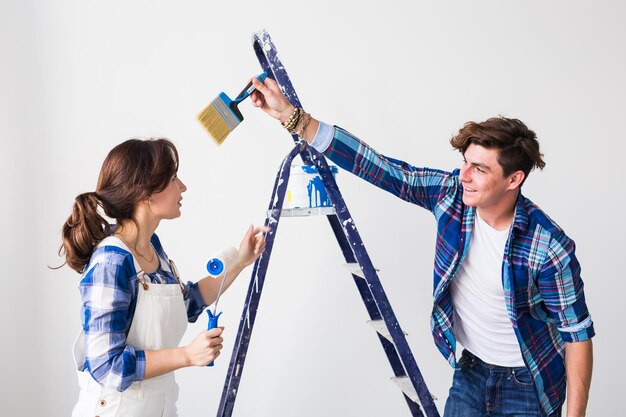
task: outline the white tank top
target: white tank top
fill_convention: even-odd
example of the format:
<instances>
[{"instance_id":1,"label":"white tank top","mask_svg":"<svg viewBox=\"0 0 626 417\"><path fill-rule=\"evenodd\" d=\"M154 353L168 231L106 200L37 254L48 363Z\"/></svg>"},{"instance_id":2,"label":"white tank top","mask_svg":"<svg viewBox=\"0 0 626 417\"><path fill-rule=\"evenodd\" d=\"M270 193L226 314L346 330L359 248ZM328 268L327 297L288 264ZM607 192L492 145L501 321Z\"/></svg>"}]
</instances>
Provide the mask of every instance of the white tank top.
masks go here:
<instances>
[{"instance_id":1,"label":"white tank top","mask_svg":"<svg viewBox=\"0 0 626 417\"><path fill-rule=\"evenodd\" d=\"M500 231L492 228L476 213L474 228L465 258L452 282L450 287L455 314L454 331L457 341L464 347L487 363L500 366L511 367L525 366L517 339L507 312L502 280L502 271L504 252L510 229Z\"/></svg>"}]
</instances>

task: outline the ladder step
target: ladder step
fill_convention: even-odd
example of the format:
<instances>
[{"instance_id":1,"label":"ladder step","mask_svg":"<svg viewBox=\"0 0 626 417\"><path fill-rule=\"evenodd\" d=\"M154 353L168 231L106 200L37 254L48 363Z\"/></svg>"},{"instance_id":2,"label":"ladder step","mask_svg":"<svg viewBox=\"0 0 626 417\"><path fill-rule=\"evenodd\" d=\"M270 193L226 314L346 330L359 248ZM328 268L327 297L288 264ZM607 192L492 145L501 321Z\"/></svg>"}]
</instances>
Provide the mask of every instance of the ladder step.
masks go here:
<instances>
[{"instance_id":1,"label":"ladder step","mask_svg":"<svg viewBox=\"0 0 626 417\"><path fill-rule=\"evenodd\" d=\"M384 321L385 320L380 319L378 320L368 320L367 323L371 325L380 335L384 337L388 340L393 343L393 341L390 333ZM403 331L404 335L408 335L409 334Z\"/></svg>"},{"instance_id":2,"label":"ladder step","mask_svg":"<svg viewBox=\"0 0 626 417\"><path fill-rule=\"evenodd\" d=\"M280 215L282 217L303 217L308 216L327 215L331 215L336 213L335 208L331 206L331 207L304 208L283 208ZM268 218L272 215L272 211L268 209L267 214Z\"/></svg>"},{"instance_id":3,"label":"ladder step","mask_svg":"<svg viewBox=\"0 0 626 417\"><path fill-rule=\"evenodd\" d=\"M350 273L364 279L365 278L362 270L359 264L355 262L353 263L349 263L343 264L346 266Z\"/></svg>"},{"instance_id":4,"label":"ladder step","mask_svg":"<svg viewBox=\"0 0 626 417\"><path fill-rule=\"evenodd\" d=\"M360 265L356 262L351 262L353 263L349 263L343 264L346 266L350 273L359 277L365 279L365 277ZM376 272L380 272L380 270L376 268L375 269Z\"/></svg>"},{"instance_id":5,"label":"ladder step","mask_svg":"<svg viewBox=\"0 0 626 417\"><path fill-rule=\"evenodd\" d=\"M404 376L400 377L392 377L391 379L402 391L402 392L414 402L420 405L419 399L415 390L408 376Z\"/></svg>"},{"instance_id":6,"label":"ladder step","mask_svg":"<svg viewBox=\"0 0 626 417\"><path fill-rule=\"evenodd\" d=\"M402 391L402 392L414 402L420 405L419 399L416 392L414 387L409 377L407 376L402 376L398 377L394 377L390 378ZM431 394L431 396L435 401L439 400Z\"/></svg>"}]
</instances>

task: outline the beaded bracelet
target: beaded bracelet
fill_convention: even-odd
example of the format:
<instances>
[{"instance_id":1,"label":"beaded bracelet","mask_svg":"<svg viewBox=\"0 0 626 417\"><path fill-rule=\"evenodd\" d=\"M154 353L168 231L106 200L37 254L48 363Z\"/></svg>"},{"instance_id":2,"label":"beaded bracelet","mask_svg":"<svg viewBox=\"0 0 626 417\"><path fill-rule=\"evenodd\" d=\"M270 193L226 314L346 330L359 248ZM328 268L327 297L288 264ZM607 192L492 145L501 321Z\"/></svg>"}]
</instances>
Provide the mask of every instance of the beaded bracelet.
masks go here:
<instances>
[{"instance_id":1,"label":"beaded bracelet","mask_svg":"<svg viewBox=\"0 0 626 417\"><path fill-rule=\"evenodd\" d=\"M296 107L293 112L285 123L281 123L282 126L291 133L295 133L293 132L295 128L299 123L300 122L304 112L302 108L298 107Z\"/></svg>"},{"instance_id":2,"label":"beaded bracelet","mask_svg":"<svg viewBox=\"0 0 626 417\"><path fill-rule=\"evenodd\" d=\"M304 114L304 110L302 108L298 108L298 110L297 114L292 123L288 126L286 128L289 132L289 133L293 134L296 127L300 122Z\"/></svg>"},{"instance_id":3,"label":"beaded bracelet","mask_svg":"<svg viewBox=\"0 0 626 417\"><path fill-rule=\"evenodd\" d=\"M298 130L294 130L293 134L294 133L300 137L301 139L311 119L311 117L309 113L304 113L303 117L302 118L302 127Z\"/></svg>"}]
</instances>

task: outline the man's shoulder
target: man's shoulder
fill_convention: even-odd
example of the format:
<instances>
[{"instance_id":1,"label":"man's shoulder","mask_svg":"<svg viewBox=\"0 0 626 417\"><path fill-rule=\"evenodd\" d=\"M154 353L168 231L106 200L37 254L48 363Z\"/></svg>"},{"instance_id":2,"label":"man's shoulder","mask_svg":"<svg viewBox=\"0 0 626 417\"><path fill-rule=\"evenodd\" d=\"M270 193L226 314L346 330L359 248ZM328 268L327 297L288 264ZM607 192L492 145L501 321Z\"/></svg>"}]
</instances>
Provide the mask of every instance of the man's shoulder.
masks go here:
<instances>
[{"instance_id":1,"label":"man's shoulder","mask_svg":"<svg viewBox=\"0 0 626 417\"><path fill-rule=\"evenodd\" d=\"M550 217L547 213L531 200L524 196L520 196L520 207L524 212L527 219L527 232L533 234L540 230L544 234L549 235L551 239L554 239L560 241L567 241L571 240L557 222Z\"/></svg>"}]
</instances>

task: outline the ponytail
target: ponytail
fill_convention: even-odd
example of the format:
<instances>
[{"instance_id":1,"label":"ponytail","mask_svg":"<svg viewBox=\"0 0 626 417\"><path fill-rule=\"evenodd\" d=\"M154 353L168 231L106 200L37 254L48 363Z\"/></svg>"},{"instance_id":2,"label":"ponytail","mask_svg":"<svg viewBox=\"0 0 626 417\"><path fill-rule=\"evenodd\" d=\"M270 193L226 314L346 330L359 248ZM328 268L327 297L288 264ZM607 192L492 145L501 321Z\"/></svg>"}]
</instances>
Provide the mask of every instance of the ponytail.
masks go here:
<instances>
[{"instance_id":1,"label":"ponytail","mask_svg":"<svg viewBox=\"0 0 626 417\"><path fill-rule=\"evenodd\" d=\"M60 256L65 255L67 265L79 273L83 273L89 261L94 248L100 241L109 235L110 231L110 226L108 222L98 211L98 207L102 205L102 201L98 197L97 193L93 192L89 192L81 194L76 197L72 212L65 223L62 228L62 238L63 242L59 252Z\"/></svg>"},{"instance_id":2,"label":"ponytail","mask_svg":"<svg viewBox=\"0 0 626 417\"><path fill-rule=\"evenodd\" d=\"M108 221L100 213L120 224L126 221L134 221L134 211L138 202L164 190L178 171L178 153L173 143L164 138L146 140L130 139L118 145L111 150L103 162L95 192L84 193L77 196L71 214L62 228L62 245L59 251L59 256L65 256L67 265L79 273L83 273L97 244L110 234L111 228Z\"/></svg>"}]
</instances>

